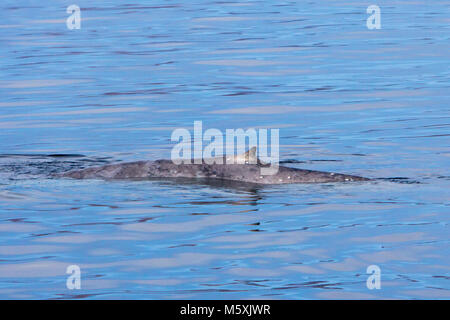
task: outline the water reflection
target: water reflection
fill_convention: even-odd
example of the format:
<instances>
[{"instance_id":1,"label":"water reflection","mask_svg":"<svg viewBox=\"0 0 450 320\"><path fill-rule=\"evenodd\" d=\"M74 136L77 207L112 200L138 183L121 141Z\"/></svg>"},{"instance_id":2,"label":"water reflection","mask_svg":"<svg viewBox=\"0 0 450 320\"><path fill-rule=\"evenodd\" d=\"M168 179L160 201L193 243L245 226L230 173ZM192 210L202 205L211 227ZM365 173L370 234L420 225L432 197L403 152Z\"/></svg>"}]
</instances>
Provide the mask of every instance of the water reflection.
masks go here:
<instances>
[{"instance_id":1,"label":"water reflection","mask_svg":"<svg viewBox=\"0 0 450 320\"><path fill-rule=\"evenodd\" d=\"M60 2L30 5L8 1L0 3L2 38L0 96L0 298L100 299L105 298L260 299L321 298L326 299L449 298L449 240L448 107L448 65L446 4L439 2L390 2L380 30L365 29L365 6L357 1L271 3L267 2L163 2L129 4L80 0L83 20L81 30L68 30L65 24L66 13ZM351 184L259 186L219 180L78 181L52 178L51 174L119 161L169 158L172 129L191 127L194 120L202 120L210 128L280 128L280 156L289 166L333 172L348 172L380 178L367 184ZM75 292L66 289L67 265L78 264L82 271L82 290ZM376 263L382 270L382 291L366 289L366 267Z\"/></svg>"}]
</instances>

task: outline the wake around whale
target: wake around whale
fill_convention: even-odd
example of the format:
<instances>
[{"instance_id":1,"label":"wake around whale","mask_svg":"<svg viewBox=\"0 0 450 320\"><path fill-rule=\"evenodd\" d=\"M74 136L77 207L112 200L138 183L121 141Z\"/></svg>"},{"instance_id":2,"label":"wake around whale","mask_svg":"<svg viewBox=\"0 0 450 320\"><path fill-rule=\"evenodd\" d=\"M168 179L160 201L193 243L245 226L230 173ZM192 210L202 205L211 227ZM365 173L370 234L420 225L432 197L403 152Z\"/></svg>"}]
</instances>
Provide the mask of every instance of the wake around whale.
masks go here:
<instances>
[{"instance_id":1,"label":"wake around whale","mask_svg":"<svg viewBox=\"0 0 450 320\"><path fill-rule=\"evenodd\" d=\"M261 170L268 169L270 165L261 161L256 155L256 147L252 148L243 154L235 156L231 159L227 156L216 158L212 158L186 163L176 164L171 160L140 161L116 164L111 164L97 167L93 167L80 170L73 170L57 176L76 179L130 179L163 178L188 178L217 179L262 184L320 183L362 181L369 181L370 179L358 176L327 172L299 169L282 166L277 167L277 171L272 174L263 175Z\"/></svg>"}]
</instances>

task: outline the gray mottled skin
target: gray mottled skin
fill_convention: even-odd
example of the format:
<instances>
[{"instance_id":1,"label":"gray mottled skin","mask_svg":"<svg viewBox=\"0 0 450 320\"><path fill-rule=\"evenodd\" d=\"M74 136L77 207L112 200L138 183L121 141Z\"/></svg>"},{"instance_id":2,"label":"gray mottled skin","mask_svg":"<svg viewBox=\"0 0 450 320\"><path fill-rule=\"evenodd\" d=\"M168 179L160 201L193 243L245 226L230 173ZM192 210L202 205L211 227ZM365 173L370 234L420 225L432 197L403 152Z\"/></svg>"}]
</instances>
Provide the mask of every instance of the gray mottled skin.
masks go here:
<instances>
[{"instance_id":1,"label":"gray mottled skin","mask_svg":"<svg viewBox=\"0 0 450 320\"><path fill-rule=\"evenodd\" d=\"M278 172L273 175L261 175L261 167L268 166L259 162L256 164L207 164L204 162L201 164L182 164L176 165L170 160L157 160L155 161L140 161L127 163L107 165L99 167L94 167L81 170L71 171L63 174L60 176L78 179L132 179L155 178L207 178L228 180L262 184L316 183L358 181L368 181L369 179L357 176L292 168L288 167L280 166Z\"/></svg>"}]
</instances>

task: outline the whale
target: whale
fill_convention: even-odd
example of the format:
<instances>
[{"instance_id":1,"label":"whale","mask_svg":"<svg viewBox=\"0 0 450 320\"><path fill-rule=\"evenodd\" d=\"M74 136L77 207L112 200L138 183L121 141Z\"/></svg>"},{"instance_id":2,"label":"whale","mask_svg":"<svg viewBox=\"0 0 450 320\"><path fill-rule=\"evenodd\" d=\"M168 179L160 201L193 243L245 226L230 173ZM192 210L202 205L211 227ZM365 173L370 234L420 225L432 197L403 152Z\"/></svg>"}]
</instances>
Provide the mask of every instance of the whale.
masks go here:
<instances>
[{"instance_id":1,"label":"whale","mask_svg":"<svg viewBox=\"0 0 450 320\"><path fill-rule=\"evenodd\" d=\"M258 184L278 184L311 183L347 182L364 181L369 181L372 179L354 175L344 174L294 168L285 166L278 166L276 173L267 175L261 174L261 169L267 168L271 165L262 161L256 156L256 146L244 153L233 157L225 156L218 158L200 159L200 161L191 161L188 163L174 163L174 161L165 159L150 161L139 161L113 164L91 167L79 170L72 170L58 175L57 177L77 179L102 179L106 180L119 179L187 178L190 179L216 179Z\"/></svg>"}]
</instances>

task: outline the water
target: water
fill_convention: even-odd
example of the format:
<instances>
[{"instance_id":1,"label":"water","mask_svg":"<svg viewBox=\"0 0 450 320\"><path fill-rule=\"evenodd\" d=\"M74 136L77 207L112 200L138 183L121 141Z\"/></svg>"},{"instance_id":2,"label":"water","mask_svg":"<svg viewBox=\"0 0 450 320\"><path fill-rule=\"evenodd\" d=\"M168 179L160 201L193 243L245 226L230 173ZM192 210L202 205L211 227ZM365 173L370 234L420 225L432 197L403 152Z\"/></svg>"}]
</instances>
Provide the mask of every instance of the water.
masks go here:
<instances>
[{"instance_id":1,"label":"water","mask_svg":"<svg viewBox=\"0 0 450 320\"><path fill-rule=\"evenodd\" d=\"M76 0L82 11L81 30L67 30L66 23L68 1L6 1L0 3L0 299L116 298L127 299L304 299L375 298L437 299L450 298L449 221L450 154L449 149L449 1L376 1L381 8L381 30L367 30L367 3L355 1L274 1L142 1L138 3ZM202 120L205 128L280 128L280 158L297 160L296 167L361 175L379 179L369 183L273 186L258 188L230 184L178 183L171 181L77 181L49 178L49 174L72 168L115 162L170 157L172 130L179 127L192 128L194 120ZM81 267L81 290L69 290L66 286L68 265ZM366 283L370 264L381 268L381 290L368 290Z\"/></svg>"}]
</instances>

